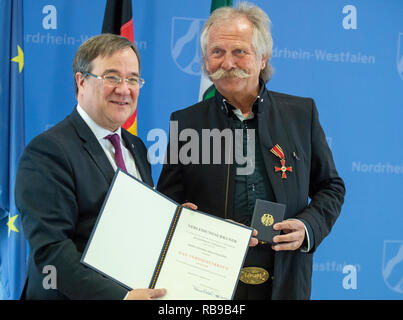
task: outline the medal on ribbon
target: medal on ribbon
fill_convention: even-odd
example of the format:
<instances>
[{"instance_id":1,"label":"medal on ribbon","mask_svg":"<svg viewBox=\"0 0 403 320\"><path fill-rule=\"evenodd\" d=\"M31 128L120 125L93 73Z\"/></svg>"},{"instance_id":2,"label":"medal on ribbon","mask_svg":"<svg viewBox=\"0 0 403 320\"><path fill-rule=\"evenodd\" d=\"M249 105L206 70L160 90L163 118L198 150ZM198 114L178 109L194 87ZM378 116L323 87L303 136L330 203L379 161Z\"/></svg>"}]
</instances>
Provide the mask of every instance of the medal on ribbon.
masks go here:
<instances>
[{"instance_id":1,"label":"medal on ribbon","mask_svg":"<svg viewBox=\"0 0 403 320\"><path fill-rule=\"evenodd\" d=\"M277 144L270 150L270 151L279 158L280 158L281 167L275 166L274 168L276 173L277 172L282 172L282 179L286 179L287 177L286 172L292 172L292 167L287 167L285 164L285 156L283 151L281 147Z\"/></svg>"}]
</instances>

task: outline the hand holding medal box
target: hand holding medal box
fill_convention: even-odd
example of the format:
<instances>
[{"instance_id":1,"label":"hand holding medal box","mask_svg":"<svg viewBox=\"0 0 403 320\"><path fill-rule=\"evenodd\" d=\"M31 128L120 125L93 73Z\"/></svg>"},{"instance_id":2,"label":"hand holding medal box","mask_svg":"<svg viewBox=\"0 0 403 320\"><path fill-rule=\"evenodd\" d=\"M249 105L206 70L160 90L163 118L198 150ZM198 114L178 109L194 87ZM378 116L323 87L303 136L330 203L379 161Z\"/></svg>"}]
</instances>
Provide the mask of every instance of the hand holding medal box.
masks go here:
<instances>
[{"instance_id":1,"label":"hand holding medal box","mask_svg":"<svg viewBox=\"0 0 403 320\"><path fill-rule=\"evenodd\" d=\"M255 204L254 211L251 224L251 227L255 228L258 232L258 237L259 241L263 241L270 244L274 244L273 237L280 234L280 230L273 230L273 224L283 221L284 216L286 207L285 205L264 200L257 199Z\"/></svg>"}]
</instances>

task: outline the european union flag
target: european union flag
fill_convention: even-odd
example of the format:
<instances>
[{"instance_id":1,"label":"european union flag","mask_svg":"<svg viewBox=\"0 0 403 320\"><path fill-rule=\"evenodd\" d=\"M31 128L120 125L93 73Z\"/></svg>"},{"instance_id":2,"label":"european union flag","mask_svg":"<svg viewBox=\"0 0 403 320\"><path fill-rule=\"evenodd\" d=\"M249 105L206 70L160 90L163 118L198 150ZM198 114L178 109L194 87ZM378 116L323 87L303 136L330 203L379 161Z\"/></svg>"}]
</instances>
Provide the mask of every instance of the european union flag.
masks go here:
<instances>
[{"instance_id":1,"label":"european union flag","mask_svg":"<svg viewBox=\"0 0 403 320\"><path fill-rule=\"evenodd\" d=\"M15 176L19 159L25 146L24 115L24 83L23 76L24 64L23 41L23 11L22 0L0 0L0 7L0 118L0 222L0 299L19 299L23 288L26 276L27 246L21 225L21 218L15 207L14 196L14 190Z\"/></svg>"}]
</instances>

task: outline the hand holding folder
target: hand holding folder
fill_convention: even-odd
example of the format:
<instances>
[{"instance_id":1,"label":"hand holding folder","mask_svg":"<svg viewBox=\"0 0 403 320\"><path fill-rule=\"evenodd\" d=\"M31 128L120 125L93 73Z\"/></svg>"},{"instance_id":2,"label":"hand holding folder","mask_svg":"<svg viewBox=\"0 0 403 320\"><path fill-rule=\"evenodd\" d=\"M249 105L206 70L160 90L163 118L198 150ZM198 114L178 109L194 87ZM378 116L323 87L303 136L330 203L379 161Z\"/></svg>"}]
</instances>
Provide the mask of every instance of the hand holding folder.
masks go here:
<instances>
[{"instance_id":1,"label":"hand holding folder","mask_svg":"<svg viewBox=\"0 0 403 320\"><path fill-rule=\"evenodd\" d=\"M200 299L204 300L215 299L232 299L236 288L252 235L253 229L239 224L182 206L119 169L115 176L81 260L83 264L117 282L129 290L136 288L167 288L167 293L162 299ZM153 237L148 241L143 240L150 235L150 229Z\"/></svg>"}]
</instances>

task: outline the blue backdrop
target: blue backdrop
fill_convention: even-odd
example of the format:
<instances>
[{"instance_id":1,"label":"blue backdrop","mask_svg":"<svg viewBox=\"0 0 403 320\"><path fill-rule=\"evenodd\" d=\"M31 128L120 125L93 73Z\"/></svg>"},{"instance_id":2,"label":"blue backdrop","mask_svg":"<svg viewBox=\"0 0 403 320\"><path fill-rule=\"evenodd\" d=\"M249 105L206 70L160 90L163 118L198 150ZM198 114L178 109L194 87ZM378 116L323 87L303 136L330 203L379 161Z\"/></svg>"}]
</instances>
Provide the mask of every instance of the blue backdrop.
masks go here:
<instances>
[{"instance_id":1,"label":"blue backdrop","mask_svg":"<svg viewBox=\"0 0 403 320\"><path fill-rule=\"evenodd\" d=\"M274 43L272 63L276 72L268 85L268 89L314 98L339 172L345 181L347 190L345 202L341 215L330 235L315 253L314 265L312 299L403 299L403 211L402 207L403 173L403 128L403 1L399 0L304 0L256 0L252 2L262 7L271 18ZM147 82L141 90L138 108L138 134L149 147L155 141L147 141L147 134L151 129L160 128L167 132L170 113L195 103L198 98L200 79L200 57L198 39L201 27L209 14L211 1L163 0L133 0L134 36L142 58L142 75ZM106 0L24 0L25 93L26 142L61 120L72 111L75 101L71 65L74 54L80 44L89 37L100 33ZM157 164L153 166L154 183L158 178L162 165ZM190 30L186 41L181 47L177 41Z\"/></svg>"}]
</instances>

